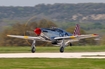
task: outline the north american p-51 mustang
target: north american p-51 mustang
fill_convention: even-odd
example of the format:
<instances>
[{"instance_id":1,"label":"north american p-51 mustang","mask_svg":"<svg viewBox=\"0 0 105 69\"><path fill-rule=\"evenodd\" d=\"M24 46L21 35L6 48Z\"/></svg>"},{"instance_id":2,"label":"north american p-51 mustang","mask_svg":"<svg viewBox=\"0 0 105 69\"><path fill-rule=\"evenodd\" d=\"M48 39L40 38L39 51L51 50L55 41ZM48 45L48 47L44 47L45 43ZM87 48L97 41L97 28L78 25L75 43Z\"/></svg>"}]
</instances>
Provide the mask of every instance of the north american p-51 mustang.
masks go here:
<instances>
[{"instance_id":1,"label":"north american p-51 mustang","mask_svg":"<svg viewBox=\"0 0 105 69\"><path fill-rule=\"evenodd\" d=\"M64 48L68 45L72 46L72 42L75 42L81 40L81 39L90 38L94 37L94 38L99 36L97 34L93 34L81 35L80 32L80 28L78 24L76 26L73 34L67 32L59 28L54 27L52 28L36 28L34 31L34 33L38 36L35 37L31 36L27 36L13 35L8 35L6 36L12 37L26 39L33 40L33 42L31 47L31 51L33 54L36 50L35 45L37 40L38 41L43 41L50 42L55 45L59 45L60 47L60 51L61 53L64 52Z\"/></svg>"}]
</instances>

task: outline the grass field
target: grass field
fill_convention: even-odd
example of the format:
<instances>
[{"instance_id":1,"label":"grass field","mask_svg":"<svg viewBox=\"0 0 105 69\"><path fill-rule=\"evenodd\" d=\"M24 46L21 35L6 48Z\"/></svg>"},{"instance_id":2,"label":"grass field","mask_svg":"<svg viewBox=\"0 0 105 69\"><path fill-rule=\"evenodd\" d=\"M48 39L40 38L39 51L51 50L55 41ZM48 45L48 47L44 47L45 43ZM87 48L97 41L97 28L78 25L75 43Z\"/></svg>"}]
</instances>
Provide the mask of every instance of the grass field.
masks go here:
<instances>
[{"instance_id":1,"label":"grass field","mask_svg":"<svg viewBox=\"0 0 105 69\"><path fill-rule=\"evenodd\" d=\"M55 59L41 58L23 58L19 59L20 58L16 59L0 59L0 69L105 69L105 59L64 59L58 58L60 59Z\"/></svg>"},{"instance_id":2,"label":"grass field","mask_svg":"<svg viewBox=\"0 0 105 69\"><path fill-rule=\"evenodd\" d=\"M66 47L65 48L65 52L98 52L105 51L105 46L75 46L69 47L70 46ZM30 51L31 47L26 47L28 46L24 47L0 47L0 53L30 53ZM50 52L54 53L55 52L59 52L59 48L61 47L36 47L36 52L43 52L41 53L46 52Z\"/></svg>"},{"instance_id":3,"label":"grass field","mask_svg":"<svg viewBox=\"0 0 105 69\"><path fill-rule=\"evenodd\" d=\"M11 58L13 59L7 58L0 58L0 69L105 69L105 59L70 59L56 58L52 59L54 58ZM105 46L73 46L71 47L67 47L65 48L65 52L90 52L88 51L98 52L105 51ZM27 47L28 46L24 47L0 47L0 53L25 53L30 52L30 48L32 47ZM59 47L36 47L37 51L35 52L59 52Z\"/></svg>"}]
</instances>

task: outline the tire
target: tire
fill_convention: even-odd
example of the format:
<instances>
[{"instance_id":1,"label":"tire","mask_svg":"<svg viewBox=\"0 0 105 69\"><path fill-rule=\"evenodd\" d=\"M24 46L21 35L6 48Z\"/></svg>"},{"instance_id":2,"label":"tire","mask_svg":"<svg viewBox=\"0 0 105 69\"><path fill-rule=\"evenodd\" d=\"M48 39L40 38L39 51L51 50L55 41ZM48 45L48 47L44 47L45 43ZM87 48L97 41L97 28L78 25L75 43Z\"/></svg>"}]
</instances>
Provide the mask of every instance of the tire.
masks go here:
<instances>
[{"instance_id":1,"label":"tire","mask_svg":"<svg viewBox=\"0 0 105 69\"><path fill-rule=\"evenodd\" d=\"M72 43L70 43L70 46L72 46Z\"/></svg>"},{"instance_id":2,"label":"tire","mask_svg":"<svg viewBox=\"0 0 105 69\"><path fill-rule=\"evenodd\" d=\"M64 47L61 47L60 50L61 53L65 52L64 51Z\"/></svg>"},{"instance_id":3,"label":"tire","mask_svg":"<svg viewBox=\"0 0 105 69\"><path fill-rule=\"evenodd\" d=\"M34 53L35 53L35 47L32 47L31 52Z\"/></svg>"}]
</instances>

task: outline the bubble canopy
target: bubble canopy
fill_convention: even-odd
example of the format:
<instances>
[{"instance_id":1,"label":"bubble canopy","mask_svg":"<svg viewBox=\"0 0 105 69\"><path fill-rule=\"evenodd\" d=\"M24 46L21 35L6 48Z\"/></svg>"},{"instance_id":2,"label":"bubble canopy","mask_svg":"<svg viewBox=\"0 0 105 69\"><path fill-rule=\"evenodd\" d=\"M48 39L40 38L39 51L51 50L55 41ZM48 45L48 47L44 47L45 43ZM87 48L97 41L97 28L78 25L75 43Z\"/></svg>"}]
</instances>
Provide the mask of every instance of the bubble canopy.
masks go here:
<instances>
[{"instance_id":1,"label":"bubble canopy","mask_svg":"<svg viewBox=\"0 0 105 69\"><path fill-rule=\"evenodd\" d=\"M61 37L68 36L72 36L72 34L65 31L59 28L49 28L51 29L45 28L41 28L41 32L52 40L53 39L56 37Z\"/></svg>"}]
</instances>

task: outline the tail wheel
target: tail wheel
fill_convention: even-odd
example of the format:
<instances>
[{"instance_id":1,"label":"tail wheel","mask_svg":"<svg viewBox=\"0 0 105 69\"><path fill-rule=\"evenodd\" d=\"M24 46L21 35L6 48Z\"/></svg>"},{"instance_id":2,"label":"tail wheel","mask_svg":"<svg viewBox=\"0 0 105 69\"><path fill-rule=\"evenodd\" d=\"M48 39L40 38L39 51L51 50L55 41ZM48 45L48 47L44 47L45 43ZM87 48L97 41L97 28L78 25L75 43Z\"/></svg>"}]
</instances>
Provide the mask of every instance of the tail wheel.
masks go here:
<instances>
[{"instance_id":1,"label":"tail wheel","mask_svg":"<svg viewBox=\"0 0 105 69\"><path fill-rule=\"evenodd\" d=\"M64 47L61 47L60 50L61 53L65 52L64 51Z\"/></svg>"},{"instance_id":2,"label":"tail wheel","mask_svg":"<svg viewBox=\"0 0 105 69\"><path fill-rule=\"evenodd\" d=\"M35 51L35 47L32 47L31 52L34 53L35 53L36 49Z\"/></svg>"}]
</instances>

